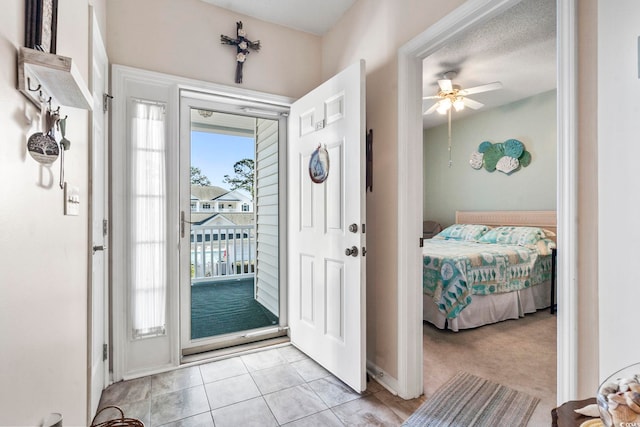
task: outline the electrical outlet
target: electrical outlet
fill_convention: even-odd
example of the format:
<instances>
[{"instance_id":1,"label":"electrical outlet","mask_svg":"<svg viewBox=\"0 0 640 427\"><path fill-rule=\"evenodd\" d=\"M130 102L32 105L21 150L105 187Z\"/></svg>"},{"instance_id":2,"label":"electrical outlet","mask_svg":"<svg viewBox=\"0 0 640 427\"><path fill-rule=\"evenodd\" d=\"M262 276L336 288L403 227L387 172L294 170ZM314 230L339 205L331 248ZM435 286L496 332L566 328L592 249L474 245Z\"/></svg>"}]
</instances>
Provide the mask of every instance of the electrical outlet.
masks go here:
<instances>
[{"instance_id":1,"label":"electrical outlet","mask_svg":"<svg viewBox=\"0 0 640 427\"><path fill-rule=\"evenodd\" d=\"M78 216L79 214L80 203L79 188L74 186L70 186L66 181L64 184L64 215L73 216Z\"/></svg>"}]
</instances>

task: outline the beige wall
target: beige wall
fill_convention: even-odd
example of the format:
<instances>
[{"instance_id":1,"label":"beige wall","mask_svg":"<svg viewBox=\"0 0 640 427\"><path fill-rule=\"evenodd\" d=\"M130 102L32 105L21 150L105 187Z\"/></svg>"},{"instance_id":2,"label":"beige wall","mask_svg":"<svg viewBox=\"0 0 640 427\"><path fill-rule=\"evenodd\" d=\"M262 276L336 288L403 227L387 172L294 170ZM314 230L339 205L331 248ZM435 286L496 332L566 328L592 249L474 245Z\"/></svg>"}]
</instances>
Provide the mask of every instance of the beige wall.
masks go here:
<instances>
[{"instance_id":1,"label":"beige wall","mask_svg":"<svg viewBox=\"0 0 640 427\"><path fill-rule=\"evenodd\" d=\"M598 296L598 265L597 261L598 251L598 202L597 179L598 174L597 135L597 30L597 0L579 0L578 5L578 38L579 42L578 63L579 76L578 81L578 204L579 219L578 224L579 245L578 252L578 327L578 398L584 398L593 396L598 384L599 359Z\"/></svg>"},{"instance_id":2,"label":"beige wall","mask_svg":"<svg viewBox=\"0 0 640 427\"><path fill-rule=\"evenodd\" d=\"M38 116L36 108L16 89L17 49L24 44L24 0L5 0L0 16L0 120L2 131L2 153L0 157L0 322L0 426L40 425L44 417L51 412L63 412L65 426L86 425L87 373L87 346L88 174L88 112L63 106L61 112L68 116L66 137L71 141L71 148L65 155L65 181L80 188L80 216L63 216L63 192L59 187L59 159L50 168L41 166L25 151L28 135L38 130ZM84 78L88 82L88 0L66 0L59 2L58 27L58 53L72 58Z\"/></svg>"},{"instance_id":3,"label":"beige wall","mask_svg":"<svg viewBox=\"0 0 640 427\"><path fill-rule=\"evenodd\" d=\"M444 227L455 223L455 210L556 210L557 143L556 108L556 91L552 90L496 108L488 109L452 122L451 168L448 162L448 127L446 123L424 131L424 169L424 198L423 219L437 221ZM520 140L532 157L531 164L507 175L499 171L489 172L484 169L476 170L469 165L469 159L483 141L500 143L512 138Z\"/></svg>"},{"instance_id":4,"label":"beige wall","mask_svg":"<svg viewBox=\"0 0 640 427\"><path fill-rule=\"evenodd\" d=\"M359 0L351 7L340 22L323 38L322 55L323 80L327 78L359 59L365 59L367 68L367 127L374 130L374 165L373 192L367 195L367 360L397 379L398 371L397 330L398 326L397 277L397 207L395 201L397 197L397 49L464 2L460 0L443 2L410 0L403 1L401 6L396 2L385 0Z\"/></svg>"},{"instance_id":5,"label":"beige wall","mask_svg":"<svg viewBox=\"0 0 640 427\"><path fill-rule=\"evenodd\" d=\"M236 47L220 44L220 34L236 37L236 21L242 21L249 40L261 40L261 51L249 53L244 66L244 80L238 87L298 98L320 83L320 37L271 24L210 5L199 0L109 0L107 5L109 30L107 37L107 48L110 62L199 80L235 86Z\"/></svg>"}]
</instances>

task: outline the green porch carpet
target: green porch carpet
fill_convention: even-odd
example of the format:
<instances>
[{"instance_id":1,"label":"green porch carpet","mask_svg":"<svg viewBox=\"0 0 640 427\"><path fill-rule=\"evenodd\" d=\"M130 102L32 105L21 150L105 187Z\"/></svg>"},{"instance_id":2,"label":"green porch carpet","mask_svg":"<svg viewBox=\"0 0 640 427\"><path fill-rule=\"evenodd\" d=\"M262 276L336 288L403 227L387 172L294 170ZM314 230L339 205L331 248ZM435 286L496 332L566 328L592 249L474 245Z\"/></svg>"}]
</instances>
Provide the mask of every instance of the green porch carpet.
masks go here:
<instances>
[{"instance_id":1,"label":"green porch carpet","mask_svg":"<svg viewBox=\"0 0 640 427\"><path fill-rule=\"evenodd\" d=\"M278 318L254 299L253 278L248 279L196 284L191 287L192 315L192 322L191 338L196 339L269 326L278 324Z\"/></svg>"}]
</instances>

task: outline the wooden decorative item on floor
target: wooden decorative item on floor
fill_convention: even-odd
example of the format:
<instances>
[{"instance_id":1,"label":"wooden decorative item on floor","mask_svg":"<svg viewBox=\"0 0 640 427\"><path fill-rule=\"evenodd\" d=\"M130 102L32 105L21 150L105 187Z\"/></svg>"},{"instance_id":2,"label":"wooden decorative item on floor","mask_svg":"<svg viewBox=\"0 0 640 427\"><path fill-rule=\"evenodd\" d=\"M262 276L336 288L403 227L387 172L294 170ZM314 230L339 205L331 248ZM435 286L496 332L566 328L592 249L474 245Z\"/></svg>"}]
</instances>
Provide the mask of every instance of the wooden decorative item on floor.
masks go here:
<instances>
[{"instance_id":1,"label":"wooden decorative item on floor","mask_svg":"<svg viewBox=\"0 0 640 427\"><path fill-rule=\"evenodd\" d=\"M143 422L137 419L133 418L125 418L123 411L119 407L115 406L106 406L97 412L94 418L90 427L144 427ZM105 421L96 423L96 420L101 413L108 409L115 409L120 412L120 417Z\"/></svg>"}]
</instances>

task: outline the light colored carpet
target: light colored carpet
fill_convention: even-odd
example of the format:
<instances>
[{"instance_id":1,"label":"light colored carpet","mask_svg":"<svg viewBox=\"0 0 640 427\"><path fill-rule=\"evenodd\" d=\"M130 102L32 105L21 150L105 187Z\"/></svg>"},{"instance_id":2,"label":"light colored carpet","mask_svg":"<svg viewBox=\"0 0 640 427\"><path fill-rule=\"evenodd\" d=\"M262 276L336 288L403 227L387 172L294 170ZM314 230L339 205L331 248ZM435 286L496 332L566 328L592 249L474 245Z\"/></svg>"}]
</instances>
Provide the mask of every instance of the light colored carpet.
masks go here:
<instances>
[{"instance_id":1,"label":"light colored carpet","mask_svg":"<svg viewBox=\"0 0 640 427\"><path fill-rule=\"evenodd\" d=\"M539 400L526 394L465 372L460 372L447 382L409 417L403 425L407 427L493 427L498 426L525 427Z\"/></svg>"},{"instance_id":2,"label":"light colored carpet","mask_svg":"<svg viewBox=\"0 0 640 427\"><path fill-rule=\"evenodd\" d=\"M541 400L527 425L531 427L545 427L551 425L551 409L557 406L556 395L556 317L549 314L548 310L543 310L518 319L458 332L442 331L427 323L423 324L423 347L424 393L427 400L447 381L461 370L528 394Z\"/></svg>"}]
</instances>

